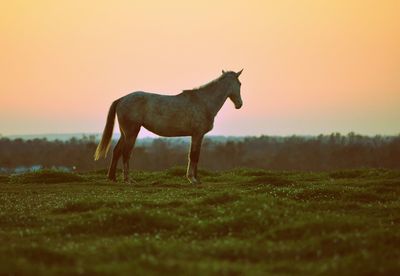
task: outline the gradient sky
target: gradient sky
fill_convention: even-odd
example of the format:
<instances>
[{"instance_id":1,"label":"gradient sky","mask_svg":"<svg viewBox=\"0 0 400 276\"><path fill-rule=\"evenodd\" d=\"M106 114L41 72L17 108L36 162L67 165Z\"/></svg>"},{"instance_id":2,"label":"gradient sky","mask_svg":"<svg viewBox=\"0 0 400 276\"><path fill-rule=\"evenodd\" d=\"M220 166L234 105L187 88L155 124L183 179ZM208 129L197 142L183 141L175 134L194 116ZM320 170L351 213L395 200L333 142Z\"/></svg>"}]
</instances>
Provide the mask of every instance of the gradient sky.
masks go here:
<instances>
[{"instance_id":1,"label":"gradient sky","mask_svg":"<svg viewBox=\"0 0 400 276\"><path fill-rule=\"evenodd\" d=\"M107 112L112 100L133 91L140 90L170 94L201 85L219 76L222 70L244 70L241 77L244 106L241 110L235 110L232 102L227 102L217 117L214 130L209 134L220 135L272 135L313 134L354 131L363 134L400 134L400 1L356 1L352 0L324 1L254 1L248 0L204 1L72 1L13 1L0 2L0 133L4 135L82 132L102 132Z\"/></svg>"}]
</instances>

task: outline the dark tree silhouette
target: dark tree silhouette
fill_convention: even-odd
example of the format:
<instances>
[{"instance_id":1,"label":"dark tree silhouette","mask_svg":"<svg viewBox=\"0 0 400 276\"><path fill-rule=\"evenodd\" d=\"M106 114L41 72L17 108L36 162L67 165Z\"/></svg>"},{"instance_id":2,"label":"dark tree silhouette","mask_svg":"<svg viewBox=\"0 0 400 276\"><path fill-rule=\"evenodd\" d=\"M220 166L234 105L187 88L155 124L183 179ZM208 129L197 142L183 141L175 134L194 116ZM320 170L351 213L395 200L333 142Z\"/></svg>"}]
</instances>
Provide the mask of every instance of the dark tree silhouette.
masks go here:
<instances>
[{"instance_id":1,"label":"dark tree silhouette","mask_svg":"<svg viewBox=\"0 0 400 276\"><path fill-rule=\"evenodd\" d=\"M400 136L363 136L353 133L342 135L337 132L330 135L322 135L315 137L303 137L299 136L281 137L262 136L258 137L234 138L224 142L208 137L204 141L199 164L204 168L216 170L230 169L236 167L251 167L282 170L326 170L349 169L365 167L400 169ZM97 143L94 136L85 136L81 139L73 138L65 142L57 140L36 139L30 140L0 138L0 165L1 171L11 171L16 168L22 166L28 167L36 165L40 165L46 168L57 167L75 168L79 171L85 171L103 169L107 167L109 158L94 162L93 156ZM187 158L188 141L161 138L154 139L151 143L136 147L132 157L133 168L141 170L160 170L179 165L185 166Z\"/></svg>"}]
</instances>

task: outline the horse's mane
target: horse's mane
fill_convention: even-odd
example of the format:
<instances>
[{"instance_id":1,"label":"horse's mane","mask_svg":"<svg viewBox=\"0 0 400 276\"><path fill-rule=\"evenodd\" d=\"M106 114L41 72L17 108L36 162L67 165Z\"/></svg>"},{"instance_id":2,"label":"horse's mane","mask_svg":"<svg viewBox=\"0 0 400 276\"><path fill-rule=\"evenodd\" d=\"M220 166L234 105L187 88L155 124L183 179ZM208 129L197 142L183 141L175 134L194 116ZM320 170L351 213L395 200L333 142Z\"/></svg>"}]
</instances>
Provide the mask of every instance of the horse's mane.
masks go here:
<instances>
[{"instance_id":1,"label":"horse's mane","mask_svg":"<svg viewBox=\"0 0 400 276\"><path fill-rule=\"evenodd\" d=\"M208 90L212 88L228 75L235 72L227 71L229 72L224 72L222 75L215 79L207 83L195 88L191 89L186 89L182 91L184 92L200 92L204 90Z\"/></svg>"}]
</instances>

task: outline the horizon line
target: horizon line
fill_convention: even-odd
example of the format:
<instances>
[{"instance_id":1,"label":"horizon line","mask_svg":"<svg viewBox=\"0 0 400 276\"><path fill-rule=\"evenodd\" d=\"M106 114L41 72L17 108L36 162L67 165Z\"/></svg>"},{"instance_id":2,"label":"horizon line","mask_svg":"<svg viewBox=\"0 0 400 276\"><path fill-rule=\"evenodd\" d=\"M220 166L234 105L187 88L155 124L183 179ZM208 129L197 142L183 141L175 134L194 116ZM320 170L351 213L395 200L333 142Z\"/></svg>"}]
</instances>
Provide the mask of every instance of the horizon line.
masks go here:
<instances>
[{"instance_id":1,"label":"horizon line","mask_svg":"<svg viewBox=\"0 0 400 276\"><path fill-rule=\"evenodd\" d=\"M285 134L250 134L238 135L216 134L207 134L204 136L219 137L259 137L263 136L278 137L303 136L328 136L333 134L348 135L352 133L356 135L367 136L373 137L376 136L399 136L400 132L396 133L388 134L374 133L376 134L368 134L351 131L344 133L337 131L333 131L328 133L310 134L299 133ZM58 133L54 133L42 133L20 134L7 134L5 135L0 133L0 138L14 138L32 136L71 136L76 138L80 138L73 135L80 136L101 136L103 132L62 132ZM167 137L154 134L152 135L147 135L137 138L142 139L150 138L154 139L159 138L176 138L191 137L189 136ZM119 136L121 132L113 132L112 136Z\"/></svg>"}]
</instances>

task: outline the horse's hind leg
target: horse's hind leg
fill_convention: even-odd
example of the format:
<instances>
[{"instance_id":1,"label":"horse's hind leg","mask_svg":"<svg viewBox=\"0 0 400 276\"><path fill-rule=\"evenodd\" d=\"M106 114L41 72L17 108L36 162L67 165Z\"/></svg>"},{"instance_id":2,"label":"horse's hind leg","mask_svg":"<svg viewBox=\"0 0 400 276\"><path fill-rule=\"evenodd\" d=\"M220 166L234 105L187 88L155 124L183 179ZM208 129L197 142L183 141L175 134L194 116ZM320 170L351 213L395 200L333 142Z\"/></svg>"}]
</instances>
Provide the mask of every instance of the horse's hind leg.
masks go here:
<instances>
[{"instance_id":1,"label":"horse's hind leg","mask_svg":"<svg viewBox=\"0 0 400 276\"><path fill-rule=\"evenodd\" d=\"M111 164L109 168L108 174L108 178L113 181L116 181L116 170L119 158L121 157L124 142L124 138L121 136L116 145L114 148L112 158Z\"/></svg>"},{"instance_id":2,"label":"horse's hind leg","mask_svg":"<svg viewBox=\"0 0 400 276\"><path fill-rule=\"evenodd\" d=\"M199 159L203 135L195 135L193 136L192 137L191 144L189 156L189 160L187 170L187 177L189 181L193 184L199 184L200 182L197 176L197 167Z\"/></svg>"},{"instance_id":3,"label":"horse's hind leg","mask_svg":"<svg viewBox=\"0 0 400 276\"><path fill-rule=\"evenodd\" d=\"M129 181L129 164L131 153L136 141L137 136L140 130L140 126L136 126L129 131L130 132L125 132L125 142L123 148L123 154L122 152L123 157L123 161L124 181L128 183Z\"/></svg>"}]
</instances>

